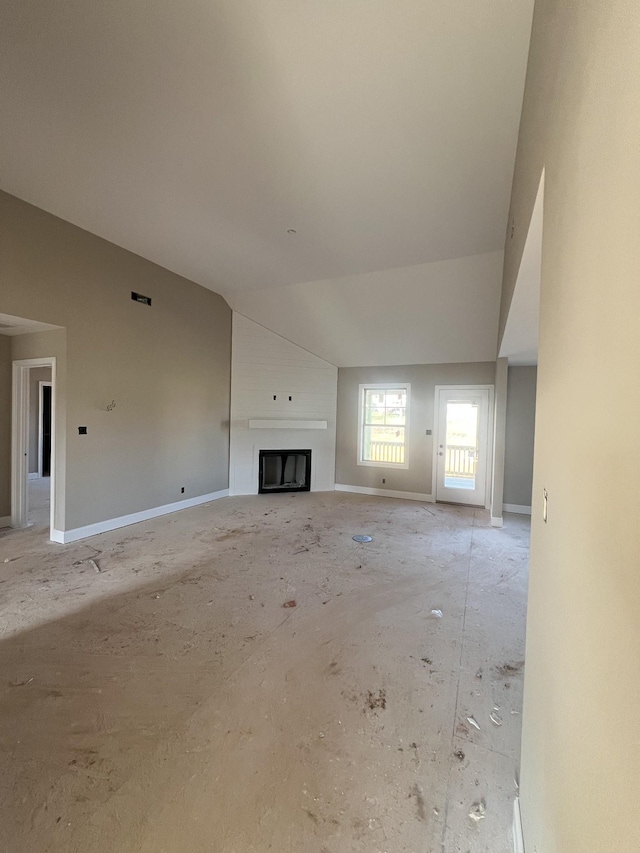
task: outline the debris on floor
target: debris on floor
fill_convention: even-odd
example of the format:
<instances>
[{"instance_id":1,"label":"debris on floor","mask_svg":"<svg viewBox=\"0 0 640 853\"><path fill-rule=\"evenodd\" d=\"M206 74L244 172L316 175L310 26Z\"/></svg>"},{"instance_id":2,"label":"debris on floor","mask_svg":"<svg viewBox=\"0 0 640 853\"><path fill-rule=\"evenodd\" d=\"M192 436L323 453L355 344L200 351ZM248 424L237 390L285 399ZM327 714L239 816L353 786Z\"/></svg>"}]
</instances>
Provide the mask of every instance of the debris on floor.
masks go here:
<instances>
[{"instance_id":1,"label":"debris on floor","mask_svg":"<svg viewBox=\"0 0 640 853\"><path fill-rule=\"evenodd\" d=\"M481 728L477 721L476 721L474 717L470 716L472 717L467 717L467 720L471 726L472 726L478 730L481 730Z\"/></svg>"},{"instance_id":2,"label":"debris on floor","mask_svg":"<svg viewBox=\"0 0 640 853\"><path fill-rule=\"evenodd\" d=\"M27 680L22 681L10 682L10 686L13 687L18 687L25 686L29 684L34 681L34 677L32 677Z\"/></svg>"},{"instance_id":3,"label":"debris on floor","mask_svg":"<svg viewBox=\"0 0 640 853\"><path fill-rule=\"evenodd\" d=\"M473 803L469 812L469 816L473 821L478 822L484 819L486 815L486 806L484 800L480 800L480 801Z\"/></svg>"},{"instance_id":4,"label":"debris on floor","mask_svg":"<svg viewBox=\"0 0 640 853\"><path fill-rule=\"evenodd\" d=\"M497 672L501 675L505 677L513 676L521 671L524 666L524 661L519 661L514 663L506 663L498 667L497 668Z\"/></svg>"},{"instance_id":5,"label":"debris on floor","mask_svg":"<svg viewBox=\"0 0 640 853\"><path fill-rule=\"evenodd\" d=\"M293 608L297 607L297 604L296 600L290 600L286 602L283 605L284 608Z\"/></svg>"},{"instance_id":6,"label":"debris on floor","mask_svg":"<svg viewBox=\"0 0 640 853\"><path fill-rule=\"evenodd\" d=\"M441 610L437 609L433 609L432 611L431 609L431 616L435 618L441 618L443 617L443 613Z\"/></svg>"},{"instance_id":7,"label":"debris on floor","mask_svg":"<svg viewBox=\"0 0 640 853\"><path fill-rule=\"evenodd\" d=\"M86 558L84 559L78 560L73 563L73 566L76 567L85 564L87 564L93 568L96 573L101 573L102 570L94 558Z\"/></svg>"},{"instance_id":8,"label":"debris on floor","mask_svg":"<svg viewBox=\"0 0 640 853\"><path fill-rule=\"evenodd\" d=\"M503 723L502 719L497 713L493 712L490 716L490 719L493 724L498 727L503 725Z\"/></svg>"},{"instance_id":9,"label":"debris on floor","mask_svg":"<svg viewBox=\"0 0 640 853\"><path fill-rule=\"evenodd\" d=\"M465 757L466 757L464 751L463 753L462 749L458 749L454 751L454 756L460 761L464 761Z\"/></svg>"},{"instance_id":10,"label":"debris on floor","mask_svg":"<svg viewBox=\"0 0 640 853\"><path fill-rule=\"evenodd\" d=\"M368 543L373 541L372 537L368 535L367 535L357 534L359 535L355 535L351 538L358 543Z\"/></svg>"}]
</instances>

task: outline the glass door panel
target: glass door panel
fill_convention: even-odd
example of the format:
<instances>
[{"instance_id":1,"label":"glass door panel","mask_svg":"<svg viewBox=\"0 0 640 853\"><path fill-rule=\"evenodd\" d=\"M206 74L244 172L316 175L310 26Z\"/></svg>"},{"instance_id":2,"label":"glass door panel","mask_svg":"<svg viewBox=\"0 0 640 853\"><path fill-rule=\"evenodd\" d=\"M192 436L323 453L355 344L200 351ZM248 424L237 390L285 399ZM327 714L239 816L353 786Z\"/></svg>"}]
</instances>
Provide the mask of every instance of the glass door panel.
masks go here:
<instances>
[{"instance_id":1,"label":"glass door panel","mask_svg":"<svg viewBox=\"0 0 640 853\"><path fill-rule=\"evenodd\" d=\"M480 506L485 505L487 494L489 410L489 389L440 389L438 393L436 492L436 500Z\"/></svg>"}]
</instances>

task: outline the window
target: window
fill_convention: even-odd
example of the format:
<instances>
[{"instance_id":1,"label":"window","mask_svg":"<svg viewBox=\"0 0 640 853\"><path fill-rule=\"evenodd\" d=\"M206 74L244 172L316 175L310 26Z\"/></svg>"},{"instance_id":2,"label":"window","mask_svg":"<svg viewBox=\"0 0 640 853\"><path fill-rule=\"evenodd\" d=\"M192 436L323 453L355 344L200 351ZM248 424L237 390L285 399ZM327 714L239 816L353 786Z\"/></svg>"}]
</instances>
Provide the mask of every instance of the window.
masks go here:
<instances>
[{"instance_id":1,"label":"window","mask_svg":"<svg viewBox=\"0 0 640 853\"><path fill-rule=\"evenodd\" d=\"M408 468L407 438L410 385L385 386L373 385L360 385L360 396L359 451L358 464L385 467L393 467Z\"/></svg>"}]
</instances>

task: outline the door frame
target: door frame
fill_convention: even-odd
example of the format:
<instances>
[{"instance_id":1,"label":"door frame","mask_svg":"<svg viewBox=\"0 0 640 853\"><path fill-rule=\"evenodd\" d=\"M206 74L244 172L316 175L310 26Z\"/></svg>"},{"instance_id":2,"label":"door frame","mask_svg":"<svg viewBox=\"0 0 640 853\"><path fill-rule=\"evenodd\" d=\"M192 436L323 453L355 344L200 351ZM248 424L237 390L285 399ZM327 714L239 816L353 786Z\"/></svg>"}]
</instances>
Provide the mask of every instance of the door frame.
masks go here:
<instances>
[{"instance_id":1,"label":"door frame","mask_svg":"<svg viewBox=\"0 0 640 853\"><path fill-rule=\"evenodd\" d=\"M38 416L38 479L43 477L42 455L43 449L43 387L52 387L52 381L39 380L39 393ZM51 395L51 421L53 426L53 389ZM52 467L50 459L50 471Z\"/></svg>"},{"instance_id":2,"label":"door frame","mask_svg":"<svg viewBox=\"0 0 640 853\"><path fill-rule=\"evenodd\" d=\"M487 462L486 471L485 494L484 508L488 510L491 508L494 434L494 402L495 386L491 384L467 384L463 385L435 385L434 418L432 468L432 492L433 500L437 502L437 465L439 438L440 391L453 391L457 392L486 390L489 392L486 457Z\"/></svg>"},{"instance_id":3,"label":"door frame","mask_svg":"<svg viewBox=\"0 0 640 853\"><path fill-rule=\"evenodd\" d=\"M54 528L55 504L56 456L55 448L56 440L56 357L48 357L16 360L12 361L12 442L11 465L11 527L19 529L28 527L28 483L29 411L30 369L38 367L51 367L51 439L52 443L51 458L50 538Z\"/></svg>"}]
</instances>

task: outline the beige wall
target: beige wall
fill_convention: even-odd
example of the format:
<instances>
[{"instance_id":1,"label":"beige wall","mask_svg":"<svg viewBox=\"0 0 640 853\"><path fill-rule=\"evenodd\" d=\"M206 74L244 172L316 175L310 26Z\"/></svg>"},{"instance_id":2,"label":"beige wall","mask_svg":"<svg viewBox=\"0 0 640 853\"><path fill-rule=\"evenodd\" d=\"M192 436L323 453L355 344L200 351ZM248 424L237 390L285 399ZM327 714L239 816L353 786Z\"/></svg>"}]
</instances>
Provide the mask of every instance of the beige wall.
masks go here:
<instances>
[{"instance_id":1,"label":"beige wall","mask_svg":"<svg viewBox=\"0 0 640 853\"><path fill-rule=\"evenodd\" d=\"M40 387L39 383L42 381L51 382L51 368L31 368L29 378L29 444L28 469L29 473L37 473L39 462L38 456L39 446L39 399Z\"/></svg>"},{"instance_id":2,"label":"beige wall","mask_svg":"<svg viewBox=\"0 0 640 853\"><path fill-rule=\"evenodd\" d=\"M533 467L537 367L533 366L518 366L509 368L508 373L505 446L504 503L521 506L531 506Z\"/></svg>"},{"instance_id":3,"label":"beige wall","mask_svg":"<svg viewBox=\"0 0 640 853\"><path fill-rule=\"evenodd\" d=\"M66 530L228 488L231 311L224 300L216 294L6 194L0 192L0 254L4 262L0 312L66 327L65 364L59 364L57 414L60 486L66 473L66 497L55 526ZM153 298L152 308L133 302L129 294L135 290ZM77 435L80 424L88 427L88 436ZM114 399L117 407L109 413L105 407ZM37 336L15 337L17 343Z\"/></svg>"},{"instance_id":4,"label":"beige wall","mask_svg":"<svg viewBox=\"0 0 640 853\"><path fill-rule=\"evenodd\" d=\"M12 384L11 353L11 339L7 336L0 335L0 519L7 519L11 512L11 484L10 480L11 474L10 458L11 448L11 406Z\"/></svg>"},{"instance_id":5,"label":"beige wall","mask_svg":"<svg viewBox=\"0 0 640 853\"><path fill-rule=\"evenodd\" d=\"M425 494L430 494L432 489L432 469L433 439L425 434L426 429L434 430L435 385L457 385L494 384L496 362L479 362L479 363L340 368L338 372L338 401L336 455L336 483L340 484ZM357 465L359 409L359 384L384 383L411 383L409 445L409 469L398 469Z\"/></svg>"},{"instance_id":6,"label":"beige wall","mask_svg":"<svg viewBox=\"0 0 640 853\"><path fill-rule=\"evenodd\" d=\"M516 235L506 243L504 319L541 173L545 169L544 221L530 583L521 780L522 809L527 853L631 853L640 850L638 710L640 703L640 458L637 452L640 399L636 389L640 352L640 95L640 4L635 0L610 0L600 3L577 0L537 0L512 201ZM548 491L548 523L542 521L542 489Z\"/></svg>"}]
</instances>

